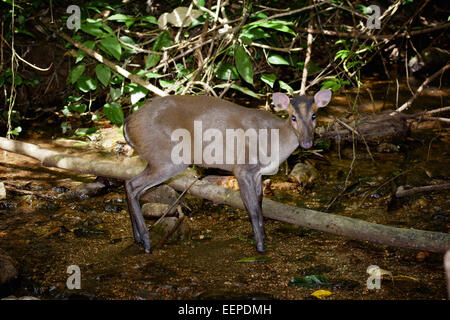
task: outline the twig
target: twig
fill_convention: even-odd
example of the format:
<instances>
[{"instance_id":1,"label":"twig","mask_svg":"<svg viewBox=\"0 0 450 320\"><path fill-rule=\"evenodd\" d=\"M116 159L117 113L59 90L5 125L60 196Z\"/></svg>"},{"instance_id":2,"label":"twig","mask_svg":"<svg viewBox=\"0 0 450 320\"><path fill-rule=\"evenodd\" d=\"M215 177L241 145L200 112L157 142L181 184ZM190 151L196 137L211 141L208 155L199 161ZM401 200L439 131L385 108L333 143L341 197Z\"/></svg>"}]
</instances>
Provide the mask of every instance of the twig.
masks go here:
<instances>
[{"instance_id":1,"label":"twig","mask_svg":"<svg viewBox=\"0 0 450 320\"><path fill-rule=\"evenodd\" d=\"M51 69L53 65L53 63L51 63L49 67L45 68L41 68L27 61L23 58L13 49L2 35L0 35L0 36L2 40L12 51L13 55L23 62L28 65L32 68L39 71L45 72Z\"/></svg>"},{"instance_id":2,"label":"twig","mask_svg":"<svg viewBox=\"0 0 450 320\"><path fill-rule=\"evenodd\" d=\"M155 223L148 228L149 231L155 226L171 211L174 206L178 204L178 203L184 195L198 180L199 179L195 179L180 195L176 200L166 211Z\"/></svg>"},{"instance_id":3,"label":"twig","mask_svg":"<svg viewBox=\"0 0 450 320\"><path fill-rule=\"evenodd\" d=\"M178 219L172 229L167 232L161 239L157 244L156 247L158 248L162 247L167 240L180 226L183 221L184 221L185 217L181 209L181 207L178 207L179 218Z\"/></svg>"},{"instance_id":4,"label":"twig","mask_svg":"<svg viewBox=\"0 0 450 320\"><path fill-rule=\"evenodd\" d=\"M288 48L275 47L263 44L257 43L258 42L253 42L249 45L252 46L275 51L286 52L292 52L301 51L305 49L300 47L298 48L292 48L286 47Z\"/></svg>"},{"instance_id":5,"label":"twig","mask_svg":"<svg viewBox=\"0 0 450 320\"><path fill-rule=\"evenodd\" d=\"M340 198L346 191L349 188L348 183L349 178L353 170L353 168L356 158L356 151L355 144L355 140L353 137L352 146L352 155L353 155L349 170L345 180L343 189L339 192L327 206L326 210L324 211L328 211L330 207L334 204L336 200ZM352 130L352 134L354 135L355 134Z\"/></svg>"},{"instance_id":6,"label":"twig","mask_svg":"<svg viewBox=\"0 0 450 320\"><path fill-rule=\"evenodd\" d=\"M305 59L303 68L301 85L300 90L300 95L305 95L305 91L308 74L308 68L311 57L313 38L313 34L309 31L312 30L314 23L314 12L315 11L311 10L310 15L310 19L308 28L307 43L307 47ZM312 1L310 0L310 5Z\"/></svg>"},{"instance_id":7,"label":"twig","mask_svg":"<svg viewBox=\"0 0 450 320\"><path fill-rule=\"evenodd\" d=\"M369 39L386 40L390 40L407 36L406 32L390 34L382 35L368 35L360 32L356 30L352 30L352 32L340 32L329 30L317 30L313 29L309 31L314 34L322 34L328 36L337 37L344 38L342 37L349 38L354 38L356 37L362 39ZM450 26L450 22L443 24L437 26L409 32L408 34L411 36L420 35L422 34L449 28ZM293 29L298 32L308 32L308 28L297 27Z\"/></svg>"},{"instance_id":8,"label":"twig","mask_svg":"<svg viewBox=\"0 0 450 320\"><path fill-rule=\"evenodd\" d=\"M358 135L363 141L364 142L369 155L370 156L372 161L375 162L375 161L368 145L363 135L358 132L355 128L353 128L341 120L335 117L332 118L339 123L352 132Z\"/></svg>"},{"instance_id":9,"label":"twig","mask_svg":"<svg viewBox=\"0 0 450 320\"><path fill-rule=\"evenodd\" d=\"M428 120L434 120L443 122L448 123L450 123L450 118L436 117L432 117L424 116L423 119Z\"/></svg>"},{"instance_id":10,"label":"twig","mask_svg":"<svg viewBox=\"0 0 450 320\"><path fill-rule=\"evenodd\" d=\"M450 189L450 183L446 183L446 184L435 185L431 185L419 187L417 187L405 190L404 186L399 186L396 191L395 196L398 198L412 195L417 193L434 191L439 190L443 190Z\"/></svg>"},{"instance_id":11,"label":"twig","mask_svg":"<svg viewBox=\"0 0 450 320\"><path fill-rule=\"evenodd\" d=\"M32 191L19 189L12 185L5 183L5 189L9 191L11 191L18 194L27 195L32 195L46 200L50 200L53 201L54 199L54 198L50 196L42 195L38 193Z\"/></svg>"},{"instance_id":12,"label":"twig","mask_svg":"<svg viewBox=\"0 0 450 320\"><path fill-rule=\"evenodd\" d=\"M448 111L450 111L450 106L446 106L446 107L439 108L428 111L425 111L424 114L431 114L443 112Z\"/></svg>"},{"instance_id":13,"label":"twig","mask_svg":"<svg viewBox=\"0 0 450 320\"><path fill-rule=\"evenodd\" d=\"M413 102L422 92L427 85L432 81L442 74L448 69L450 68L450 64L446 64L446 65L429 77L427 78L417 90L415 94L406 102L401 106L393 112L389 114L392 116L405 110L410 107Z\"/></svg>"},{"instance_id":14,"label":"twig","mask_svg":"<svg viewBox=\"0 0 450 320\"><path fill-rule=\"evenodd\" d=\"M305 11L312 9L317 6L320 6L326 4L328 4L332 1L325 1L318 3L301 8L300 9L292 10L288 12L277 14L274 15L260 20L258 20L254 23L260 23L274 19L287 16L292 15Z\"/></svg>"}]
</instances>

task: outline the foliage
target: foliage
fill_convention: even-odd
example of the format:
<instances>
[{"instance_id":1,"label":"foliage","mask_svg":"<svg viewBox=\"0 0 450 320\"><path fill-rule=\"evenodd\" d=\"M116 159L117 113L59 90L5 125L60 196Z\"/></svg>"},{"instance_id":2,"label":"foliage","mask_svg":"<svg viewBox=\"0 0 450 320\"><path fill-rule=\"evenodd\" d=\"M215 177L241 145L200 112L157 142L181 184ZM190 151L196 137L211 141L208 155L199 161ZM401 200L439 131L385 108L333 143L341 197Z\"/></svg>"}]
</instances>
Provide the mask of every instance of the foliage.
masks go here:
<instances>
[{"instance_id":1,"label":"foliage","mask_svg":"<svg viewBox=\"0 0 450 320\"><path fill-rule=\"evenodd\" d=\"M330 4L319 2L312 11L305 9L310 3L306 1L291 2L270 0L265 2L257 1L252 2L244 1L243 5L226 4L222 10L217 10L215 0L211 10L205 7L207 1L181 1L162 3L147 10L144 2L136 3L88 1L81 5L80 29L71 31L66 28L66 21L70 16L61 5L54 8L57 26L75 40L138 77L163 89L169 94L225 94L234 92L256 99L266 98L273 91L283 91L291 94L298 93L305 60L307 28L310 18L314 19L314 29L332 29L334 25L327 21L338 21L343 24L335 28L336 32L347 33L360 32L371 12L368 2L359 3L353 7L343 1L334 1ZM113 124L121 125L126 115L124 109L131 105L131 111L140 107L149 95L149 90L120 75L82 50L75 50L73 65L66 79L70 92L65 98L61 112L67 117L74 115L92 114L96 118L104 116ZM308 77L321 87L337 91L348 86L361 86L361 71L386 43L371 39L348 36L332 40L316 33L310 62L308 66ZM0 6L6 9L4 14L6 31L4 37L10 44L14 35L36 39L37 35L31 25L37 21L32 19L33 13L48 7L48 1L34 0L30 2L2 0ZM37 85L40 77L24 78L15 65L0 69L0 88L6 88ZM403 14L413 12L417 2L405 0L399 10ZM159 20L167 13L172 13L171 19L163 24ZM13 112L2 112L2 116L11 120ZM330 64L326 66L323 58L328 56ZM290 5L290 10L283 11L283 5ZM66 121L62 130L70 130ZM328 46L328 41L334 41L335 47ZM173 21L179 14L183 21ZM189 4L195 14L189 15ZM379 32L365 29L363 33ZM65 43L66 50L71 50L70 45ZM15 112L15 119L21 117Z\"/></svg>"}]
</instances>

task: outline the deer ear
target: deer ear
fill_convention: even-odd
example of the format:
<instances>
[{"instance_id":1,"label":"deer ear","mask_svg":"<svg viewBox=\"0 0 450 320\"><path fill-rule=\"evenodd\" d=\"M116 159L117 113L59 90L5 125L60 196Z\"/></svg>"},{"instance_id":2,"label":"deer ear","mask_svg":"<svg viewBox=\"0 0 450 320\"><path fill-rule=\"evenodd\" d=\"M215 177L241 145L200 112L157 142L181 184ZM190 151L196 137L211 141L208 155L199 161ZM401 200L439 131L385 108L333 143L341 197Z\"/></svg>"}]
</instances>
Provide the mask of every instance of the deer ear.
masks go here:
<instances>
[{"instance_id":1,"label":"deer ear","mask_svg":"<svg viewBox=\"0 0 450 320\"><path fill-rule=\"evenodd\" d=\"M289 98L286 94L278 92L274 93L273 92L272 100L273 98L273 103L277 108L279 110L288 110L288 107L290 103L290 99Z\"/></svg>"},{"instance_id":2,"label":"deer ear","mask_svg":"<svg viewBox=\"0 0 450 320\"><path fill-rule=\"evenodd\" d=\"M325 89L317 92L314 97L315 104L320 108L325 107L330 102L332 95L332 91L329 89Z\"/></svg>"}]
</instances>

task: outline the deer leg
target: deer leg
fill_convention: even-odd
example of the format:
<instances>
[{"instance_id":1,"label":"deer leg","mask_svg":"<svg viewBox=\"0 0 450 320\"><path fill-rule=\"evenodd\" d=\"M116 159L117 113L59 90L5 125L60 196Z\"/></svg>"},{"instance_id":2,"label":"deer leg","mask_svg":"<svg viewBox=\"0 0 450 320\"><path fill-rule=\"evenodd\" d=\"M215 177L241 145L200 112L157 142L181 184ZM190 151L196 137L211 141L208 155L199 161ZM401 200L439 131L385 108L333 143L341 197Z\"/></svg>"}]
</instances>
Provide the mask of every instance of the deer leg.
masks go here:
<instances>
[{"instance_id":1,"label":"deer leg","mask_svg":"<svg viewBox=\"0 0 450 320\"><path fill-rule=\"evenodd\" d=\"M238 169L234 172L239 184L242 199L250 217L255 238L257 252L264 253L264 237L265 239L264 222L262 212L262 199L263 195L261 179L261 175L256 167L254 170L244 169Z\"/></svg>"},{"instance_id":2,"label":"deer leg","mask_svg":"<svg viewBox=\"0 0 450 320\"><path fill-rule=\"evenodd\" d=\"M149 166L141 173L130 179L125 181L125 186L129 210L130 218L136 243L143 244L146 253L150 253L151 250L150 241L148 230L140 208L139 199L143 192L154 186L155 186L165 181L175 175L183 171L187 167L185 166L154 167L152 171Z\"/></svg>"}]
</instances>

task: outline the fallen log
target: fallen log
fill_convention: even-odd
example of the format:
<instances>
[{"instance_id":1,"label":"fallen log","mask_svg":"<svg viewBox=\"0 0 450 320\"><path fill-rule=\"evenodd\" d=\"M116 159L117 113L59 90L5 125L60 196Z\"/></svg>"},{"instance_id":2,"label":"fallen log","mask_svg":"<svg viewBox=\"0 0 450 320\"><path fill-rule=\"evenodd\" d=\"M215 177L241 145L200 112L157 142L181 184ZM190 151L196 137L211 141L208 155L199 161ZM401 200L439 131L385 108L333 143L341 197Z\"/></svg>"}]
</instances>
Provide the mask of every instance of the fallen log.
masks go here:
<instances>
[{"instance_id":1,"label":"fallen log","mask_svg":"<svg viewBox=\"0 0 450 320\"><path fill-rule=\"evenodd\" d=\"M450 235L445 233L393 227L372 223L357 219L345 217L313 210L286 205L267 199L263 199L263 213L265 217L342 236L375 242L381 244L418 250L424 250L434 252L444 252L450 248ZM0 138L0 149L28 156L40 160L43 165L53 167L124 180L138 174L143 170L145 166L131 166L110 162L88 160L77 157L62 154L42 148L32 144ZM245 209L239 192L199 180L189 188L189 193L212 201L216 203L225 204L238 208ZM189 169L183 173L167 181L170 186L179 191L185 190L197 179Z\"/></svg>"},{"instance_id":2,"label":"fallen log","mask_svg":"<svg viewBox=\"0 0 450 320\"><path fill-rule=\"evenodd\" d=\"M371 144L378 144L385 141L398 141L409 135L409 128L407 124L407 117L401 114L397 114L391 117L388 113L371 116L363 116L355 120L345 122L346 126L341 123L343 121L334 121L326 128L317 128L316 133L323 140L332 139L338 142L350 142L354 139L362 141L364 137L366 143Z\"/></svg>"}]
</instances>

